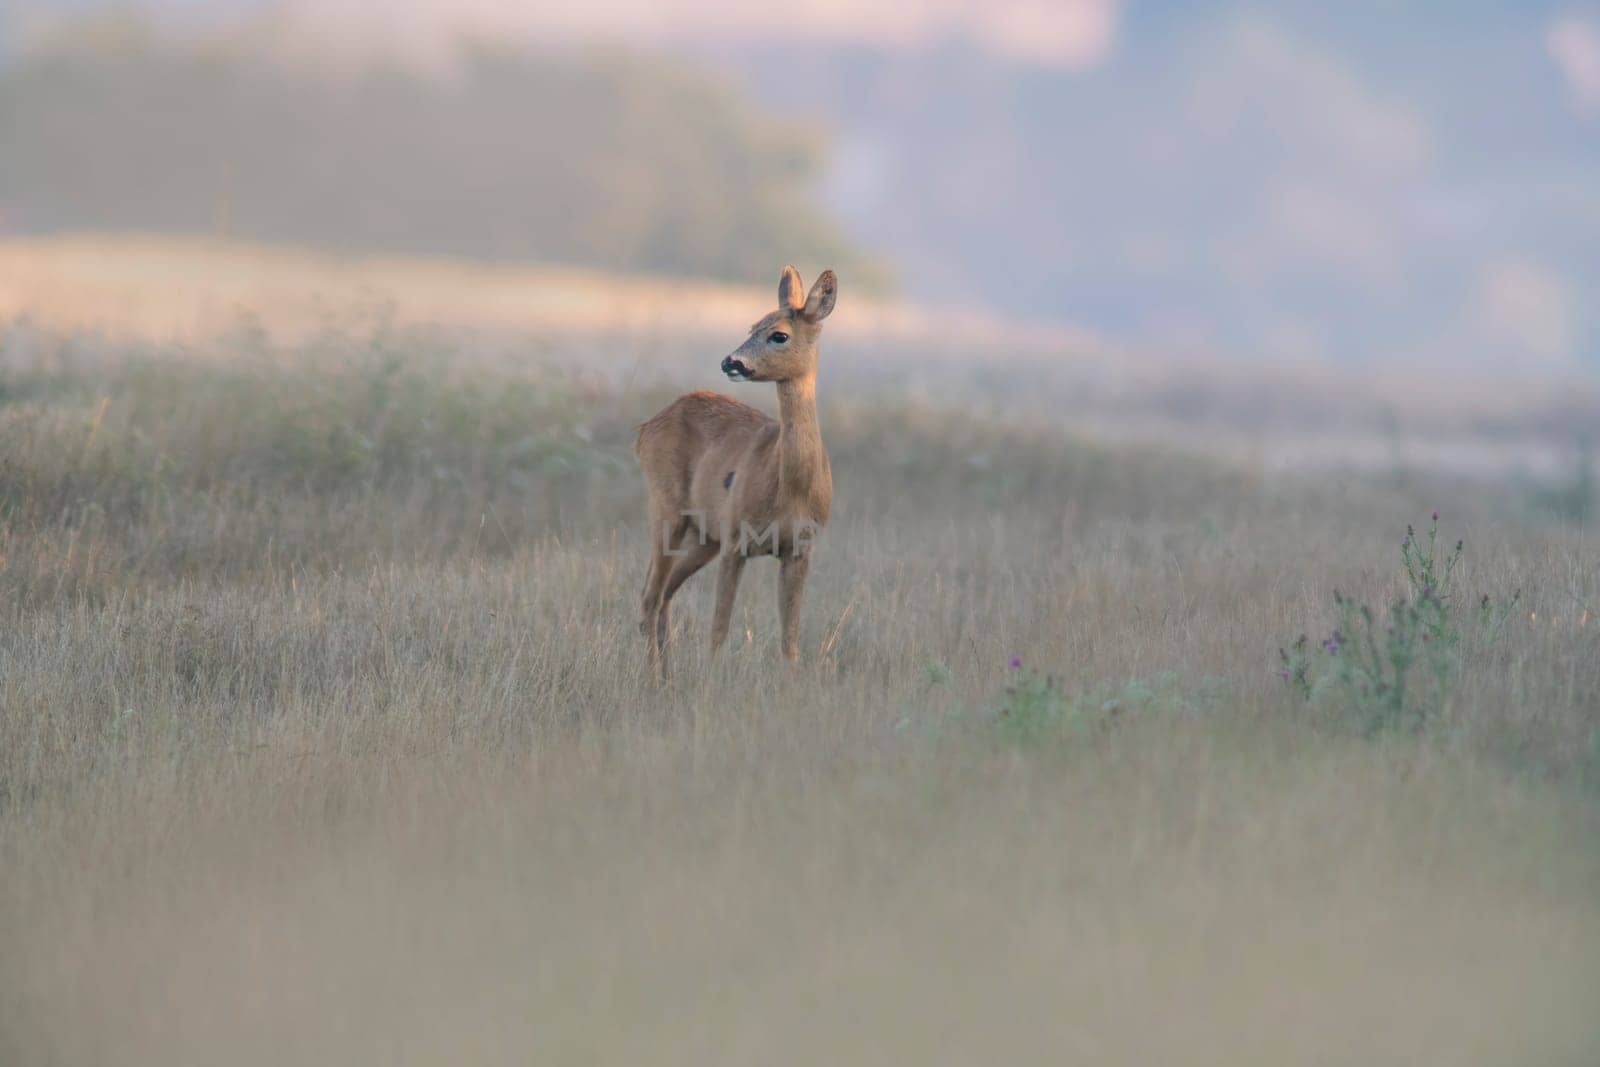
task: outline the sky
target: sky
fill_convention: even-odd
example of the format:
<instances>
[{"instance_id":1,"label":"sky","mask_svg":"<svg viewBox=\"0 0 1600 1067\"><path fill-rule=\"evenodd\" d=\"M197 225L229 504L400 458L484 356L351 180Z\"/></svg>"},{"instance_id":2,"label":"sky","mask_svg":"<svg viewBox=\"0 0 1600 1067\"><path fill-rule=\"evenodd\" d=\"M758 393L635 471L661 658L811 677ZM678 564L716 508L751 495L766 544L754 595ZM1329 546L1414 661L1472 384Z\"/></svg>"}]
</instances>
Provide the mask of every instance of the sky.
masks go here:
<instances>
[{"instance_id":1,"label":"sky","mask_svg":"<svg viewBox=\"0 0 1600 1067\"><path fill-rule=\"evenodd\" d=\"M422 62L447 63L453 39L461 33L540 40L625 40L650 47L708 38L743 39L801 38L814 44L856 43L891 49L914 48L953 34L971 34L999 54L1048 65L1084 69L1102 62L1115 42L1121 12L1118 0L898 0L888 3L861 3L848 0L787 0L782 4L739 3L734 0L594 0L583 3L509 3L502 0L326 0L149 0L131 5L156 13L175 24L208 24L240 16L270 12L347 55L402 52ZM67 14L131 6L105 0L0 0L0 13L8 12L21 31Z\"/></svg>"}]
</instances>

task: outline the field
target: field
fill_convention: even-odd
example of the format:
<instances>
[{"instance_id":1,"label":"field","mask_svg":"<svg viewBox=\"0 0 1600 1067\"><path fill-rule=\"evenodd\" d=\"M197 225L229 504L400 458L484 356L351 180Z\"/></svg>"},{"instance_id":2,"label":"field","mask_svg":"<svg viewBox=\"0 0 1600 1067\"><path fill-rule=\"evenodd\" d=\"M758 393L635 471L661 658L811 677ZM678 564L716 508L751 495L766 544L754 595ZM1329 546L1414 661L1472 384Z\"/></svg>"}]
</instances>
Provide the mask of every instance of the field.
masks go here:
<instances>
[{"instance_id":1,"label":"field","mask_svg":"<svg viewBox=\"0 0 1600 1067\"><path fill-rule=\"evenodd\" d=\"M683 388L701 387L771 296L583 279L592 317L526 311L515 286L437 266L409 291L392 264L318 307L288 293L309 265L288 255L198 311L227 270L173 250L164 306L145 293L112 312L86 273L128 252L0 248L0 517L0 1063L969 1063L973 1062L1581 1064L1600 1057L1600 572L1592 531L1593 483L1571 448L1594 394L1470 380L1427 390L1387 439L1369 410L1380 383L1309 369L1248 380L1203 367L1149 370L1076 339L878 305L824 338L820 409L837 504L808 586L800 668L776 657L775 567L751 564L727 655L706 661L711 582L697 578L678 601L674 678L652 685L636 623L646 538L633 428ZM1401 565L1408 524L1423 548L1437 508L1441 561L1464 539L1459 569L1419 595ZM1379 680L1396 637L1419 634L1404 696L1361 688L1366 636ZM1332 440L1377 442L1345 464L1326 456ZM1200 379L1213 383L1199 410L1177 402Z\"/></svg>"}]
</instances>

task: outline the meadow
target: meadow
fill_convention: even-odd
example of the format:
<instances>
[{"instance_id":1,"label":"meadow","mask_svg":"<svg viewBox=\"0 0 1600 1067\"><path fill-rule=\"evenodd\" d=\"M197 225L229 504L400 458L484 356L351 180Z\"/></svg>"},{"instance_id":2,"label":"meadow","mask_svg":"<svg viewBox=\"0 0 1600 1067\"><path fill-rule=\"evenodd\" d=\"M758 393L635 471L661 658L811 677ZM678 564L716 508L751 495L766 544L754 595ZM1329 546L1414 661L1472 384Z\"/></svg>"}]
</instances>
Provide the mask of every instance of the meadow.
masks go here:
<instances>
[{"instance_id":1,"label":"meadow","mask_svg":"<svg viewBox=\"0 0 1600 1067\"><path fill-rule=\"evenodd\" d=\"M707 661L711 581L697 578L677 600L674 678L653 684L636 624L646 538L633 428L683 388L707 386L739 332L664 334L670 299L632 332L495 319L479 332L407 325L404 312L275 332L271 313L178 341L69 316L42 300L32 319L13 306L0 357L0 1055L8 1063L644 1062L1587 1063L1600 1053L1600 578L1586 481L1533 483L1494 467L1292 464L1202 447L1215 407L1148 439L1089 434L1061 354L1017 355L993 390L970 375L981 342L965 334L929 355L914 315L824 344L820 410L836 482L835 515L812 566L799 668L776 656L775 566L751 565L724 656ZM1416 419L1422 437L1477 430L1485 448L1561 421L1533 405L1488 422L1440 422L1471 403L1434 397ZM1424 548L1436 508L1440 545L1424 588L1406 576L1401 541Z\"/></svg>"}]
</instances>

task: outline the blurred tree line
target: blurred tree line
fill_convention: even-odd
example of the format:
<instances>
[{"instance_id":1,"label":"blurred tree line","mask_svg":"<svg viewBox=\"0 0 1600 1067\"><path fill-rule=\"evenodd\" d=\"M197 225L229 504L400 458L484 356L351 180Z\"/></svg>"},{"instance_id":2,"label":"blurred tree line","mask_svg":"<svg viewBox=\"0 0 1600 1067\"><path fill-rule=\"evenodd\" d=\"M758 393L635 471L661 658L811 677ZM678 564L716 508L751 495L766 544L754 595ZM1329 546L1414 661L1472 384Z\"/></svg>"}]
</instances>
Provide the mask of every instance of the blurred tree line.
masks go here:
<instances>
[{"instance_id":1,"label":"blurred tree line","mask_svg":"<svg viewBox=\"0 0 1600 1067\"><path fill-rule=\"evenodd\" d=\"M289 62L235 42L181 43L123 24L111 33L104 25L65 35L0 70L0 231L41 232L65 229L130 229L300 243L358 252L408 252L571 263L620 270L766 280L784 261L825 262L860 273L867 266L813 203L813 186L826 156L820 135L755 113L724 87L657 60L612 53L537 53L468 45L447 75L392 64L347 70Z\"/></svg>"}]
</instances>

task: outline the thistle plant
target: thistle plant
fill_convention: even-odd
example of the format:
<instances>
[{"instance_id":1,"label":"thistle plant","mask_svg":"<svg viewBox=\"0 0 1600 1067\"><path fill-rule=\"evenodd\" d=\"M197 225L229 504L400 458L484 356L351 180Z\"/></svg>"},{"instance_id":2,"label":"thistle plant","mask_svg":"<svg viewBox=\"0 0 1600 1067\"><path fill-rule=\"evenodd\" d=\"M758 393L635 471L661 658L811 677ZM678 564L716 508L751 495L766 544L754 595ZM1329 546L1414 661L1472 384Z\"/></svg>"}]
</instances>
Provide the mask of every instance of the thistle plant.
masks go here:
<instances>
[{"instance_id":1,"label":"thistle plant","mask_svg":"<svg viewBox=\"0 0 1600 1067\"><path fill-rule=\"evenodd\" d=\"M1311 695L1311 685L1308 674L1311 663L1308 651L1308 636L1302 633L1295 642L1287 648L1279 647L1280 664L1279 677L1287 684L1303 699L1308 699Z\"/></svg>"},{"instance_id":2,"label":"thistle plant","mask_svg":"<svg viewBox=\"0 0 1600 1067\"><path fill-rule=\"evenodd\" d=\"M1451 618L1451 596L1454 573L1464 551L1464 541L1458 539L1452 551L1441 559L1438 538L1438 511L1433 511L1427 535L1426 549L1419 543L1412 528L1409 524L1401 548L1402 562L1409 586L1412 604L1425 610L1427 630L1435 639L1444 639L1454 643L1459 637Z\"/></svg>"},{"instance_id":3,"label":"thistle plant","mask_svg":"<svg viewBox=\"0 0 1600 1067\"><path fill-rule=\"evenodd\" d=\"M1004 691L1004 699L996 714L996 723L1002 733L1017 741L1025 742L1034 741L1060 726L1071 710L1071 702L1054 676L1023 668L1020 658L1013 656L1008 664L1013 679Z\"/></svg>"},{"instance_id":4,"label":"thistle plant","mask_svg":"<svg viewBox=\"0 0 1600 1067\"><path fill-rule=\"evenodd\" d=\"M1390 603L1382 617L1369 606L1335 591L1337 623L1314 651L1303 634L1293 646L1280 649L1280 677L1301 700L1310 701L1329 691L1337 693L1363 730L1370 734L1386 728L1418 728L1443 705L1459 672L1461 638L1455 573L1464 551L1464 541L1440 545L1438 514L1435 510L1423 539L1409 525L1399 550L1406 589ZM1496 630L1506 621L1516 597L1499 606L1486 595L1479 603L1479 622Z\"/></svg>"}]
</instances>

